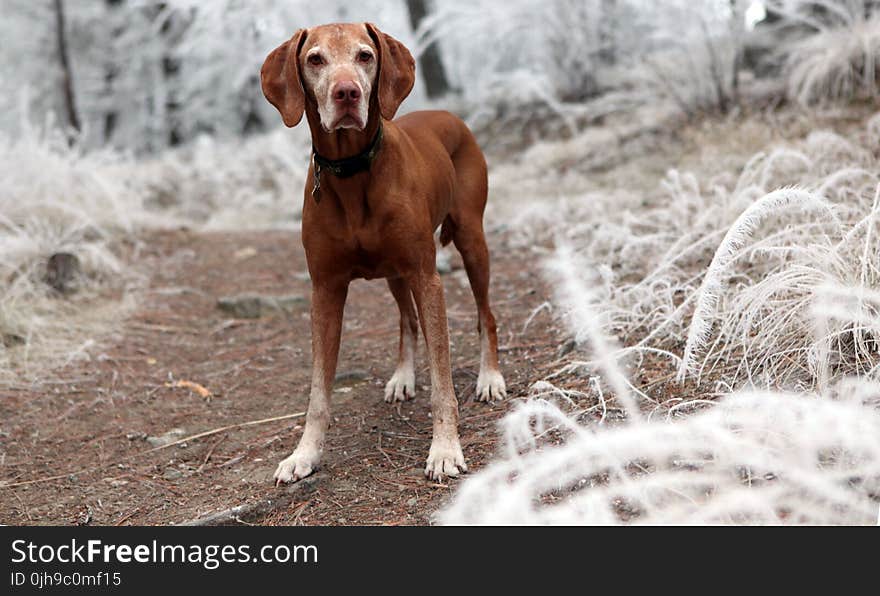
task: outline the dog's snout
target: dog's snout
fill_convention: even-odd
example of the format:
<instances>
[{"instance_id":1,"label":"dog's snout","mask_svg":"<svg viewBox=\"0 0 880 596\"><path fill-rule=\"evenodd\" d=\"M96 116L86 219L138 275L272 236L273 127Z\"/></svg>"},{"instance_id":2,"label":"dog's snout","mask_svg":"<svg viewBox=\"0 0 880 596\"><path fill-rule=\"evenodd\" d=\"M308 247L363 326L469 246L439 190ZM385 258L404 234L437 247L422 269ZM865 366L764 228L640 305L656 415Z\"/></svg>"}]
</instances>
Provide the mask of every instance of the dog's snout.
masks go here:
<instances>
[{"instance_id":1,"label":"dog's snout","mask_svg":"<svg viewBox=\"0 0 880 596\"><path fill-rule=\"evenodd\" d=\"M340 81L333 87L332 94L333 99L335 103L346 105L356 104L360 100L361 92L359 87L354 81Z\"/></svg>"}]
</instances>

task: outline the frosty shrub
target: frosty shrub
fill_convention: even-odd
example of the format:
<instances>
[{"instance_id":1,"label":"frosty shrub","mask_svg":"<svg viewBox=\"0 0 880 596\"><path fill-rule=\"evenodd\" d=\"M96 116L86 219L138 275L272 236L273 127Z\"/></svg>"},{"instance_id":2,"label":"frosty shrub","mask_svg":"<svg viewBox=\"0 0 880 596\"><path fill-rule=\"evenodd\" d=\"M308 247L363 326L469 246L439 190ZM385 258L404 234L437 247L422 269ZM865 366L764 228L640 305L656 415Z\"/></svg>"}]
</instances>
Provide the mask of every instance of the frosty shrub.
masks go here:
<instances>
[{"instance_id":1,"label":"frosty shrub","mask_svg":"<svg viewBox=\"0 0 880 596\"><path fill-rule=\"evenodd\" d=\"M804 33L780 49L784 59L784 71L787 75L788 96L804 105L827 104L834 101L847 100L856 97L876 98L878 93L878 76L880 65L880 17L876 3L869 0L810 0L778 0L769 4L781 16L783 23L793 23L801 26Z\"/></svg>"},{"instance_id":2,"label":"frosty shrub","mask_svg":"<svg viewBox=\"0 0 880 596\"><path fill-rule=\"evenodd\" d=\"M419 49L436 40L444 52L453 86L461 93L462 109L484 142L493 142L515 131L532 139L573 135L580 126L597 121L614 109L669 103L690 117L704 111L728 111L736 101L738 81L737 74L743 39L745 2L699 3L671 0L661 3L645 3L632 0L555 0L538 4L524 0L507 2L450 0L439 4L419 30Z\"/></svg>"},{"instance_id":3,"label":"frosty shrub","mask_svg":"<svg viewBox=\"0 0 880 596\"><path fill-rule=\"evenodd\" d=\"M299 217L302 203L302 193L310 152L308 131L303 127L290 130L279 127L274 132L241 140L220 141L208 136L201 137L186 147L164 152L158 156L140 161L126 173L144 194L147 208L175 221L193 224L203 229L245 229L294 226Z\"/></svg>"},{"instance_id":4,"label":"frosty shrub","mask_svg":"<svg viewBox=\"0 0 880 596\"><path fill-rule=\"evenodd\" d=\"M702 112L727 112L738 102L739 71L744 40L744 9L747 2L731 1L725 11L717 4L672 0L655 6L656 12L650 15L648 43L637 59L639 81L654 92L656 97L671 100L685 115L692 116Z\"/></svg>"},{"instance_id":5,"label":"frosty shrub","mask_svg":"<svg viewBox=\"0 0 880 596\"><path fill-rule=\"evenodd\" d=\"M566 221L576 222L563 232L580 258L590 264L581 275L603 271L604 285L597 308L604 318L604 331L634 345L682 354L679 376L720 380L728 386L749 385L762 387L813 390L826 373L832 378L866 373L877 356L873 336L856 322L837 316L823 323L828 328L818 336L815 306L825 288L845 288L855 293L878 289L877 269L871 256L878 254L875 201L878 189L878 165L872 151L830 131L815 131L802 141L755 155L736 176L721 175L703 184L690 174L670 171L662 182L660 191L648 201L592 194L587 201L569 201ZM819 360L830 341L832 351L824 371ZM863 138L870 140L874 120L870 120ZM866 298L861 309L874 310L874 304Z\"/></svg>"},{"instance_id":6,"label":"frosty shrub","mask_svg":"<svg viewBox=\"0 0 880 596\"><path fill-rule=\"evenodd\" d=\"M0 178L3 182L0 200L0 324L0 378L9 371L9 357L26 360L68 358L80 353L81 342L88 342L90 335L81 331L105 329L114 321L113 309L102 308L99 300L90 315L85 315L80 307L83 303L96 300L96 293L109 289L125 292L127 286L136 280L125 270L112 246L113 239L134 229L140 201L139 195L125 184L124 179L108 174L112 170L123 166L119 156L111 152L85 153L69 146L65 134L43 133L28 127L18 139L0 138ZM56 253L74 254L80 265L72 281L80 291L71 299L61 297L46 282L48 259ZM36 344L40 346L36 354L31 351Z\"/></svg>"},{"instance_id":7,"label":"frosty shrub","mask_svg":"<svg viewBox=\"0 0 880 596\"><path fill-rule=\"evenodd\" d=\"M50 123L42 129L25 123L16 138L0 136L0 179L5 183L0 195L0 334L0 379L14 370L36 372L74 358L88 358L88 348L130 309L146 274L120 262L125 245L140 242L141 233L154 228L188 226L199 229L295 228L303 200L301 193L309 151L307 131L283 129L244 140L220 142L207 137L185 148L167 151L155 157L138 159L110 149L85 151ZM72 254L79 262L74 293L62 297L46 283L47 264L52 254Z\"/></svg>"}]
</instances>

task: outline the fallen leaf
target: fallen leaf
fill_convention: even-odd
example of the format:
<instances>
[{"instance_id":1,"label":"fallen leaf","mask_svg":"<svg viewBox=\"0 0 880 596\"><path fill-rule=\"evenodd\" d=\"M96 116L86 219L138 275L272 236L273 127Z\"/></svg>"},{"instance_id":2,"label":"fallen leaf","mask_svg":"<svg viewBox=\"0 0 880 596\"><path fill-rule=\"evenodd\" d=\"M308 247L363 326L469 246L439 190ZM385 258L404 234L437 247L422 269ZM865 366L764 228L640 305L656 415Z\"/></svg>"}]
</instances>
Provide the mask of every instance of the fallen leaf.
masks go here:
<instances>
[{"instance_id":1,"label":"fallen leaf","mask_svg":"<svg viewBox=\"0 0 880 596\"><path fill-rule=\"evenodd\" d=\"M186 388L196 393L201 397L207 400L212 399L212 392L200 384L192 381L184 380L179 380L172 383L171 382L165 383L165 387L178 388Z\"/></svg>"}]
</instances>

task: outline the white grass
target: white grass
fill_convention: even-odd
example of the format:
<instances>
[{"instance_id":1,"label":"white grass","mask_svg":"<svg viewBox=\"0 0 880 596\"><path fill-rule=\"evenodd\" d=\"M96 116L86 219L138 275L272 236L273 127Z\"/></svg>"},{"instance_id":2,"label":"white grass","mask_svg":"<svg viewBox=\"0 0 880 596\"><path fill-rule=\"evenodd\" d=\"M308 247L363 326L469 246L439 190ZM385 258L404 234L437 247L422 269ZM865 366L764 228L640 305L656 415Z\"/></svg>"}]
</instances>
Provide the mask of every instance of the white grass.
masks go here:
<instances>
[{"instance_id":1,"label":"white grass","mask_svg":"<svg viewBox=\"0 0 880 596\"><path fill-rule=\"evenodd\" d=\"M831 205L822 198L805 191L792 188L786 188L771 192L752 204L732 225L726 233L705 274L696 298L696 306L688 332L687 341L679 373L679 379L683 381L687 374L693 372L693 360L696 352L703 347L711 331L711 319L721 294L724 289L729 268L736 257L742 254L742 250L758 226L770 215L777 215L781 210L796 209L812 209L836 222L836 216Z\"/></svg>"},{"instance_id":2,"label":"white grass","mask_svg":"<svg viewBox=\"0 0 880 596\"><path fill-rule=\"evenodd\" d=\"M874 287L878 279L873 267L862 273L878 245L872 208L878 184L876 157L858 141L868 135L852 135L852 141L830 131L816 131L793 145L771 148L748 160L737 175L718 175L704 183L689 174L670 170L658 190L647 196L622 192L585 194L545 208L536 200L523 225L528 243L552 241L552 237L542 233L547 221L573 222L561 229L549 225L586 263L584 275L591 279L602 269L598 308L605 332L619 337L624 343L665 350L683 355L679 373L720 380L730 386L751 384L763 387L815 389L819 375L815 358L817 347L811 310L819 286ZM861 373L854 363L869 357L857 343L847 346L844 340L832 377ZM836 320L830 331L841 337L847 324ZM532 215L543 210L548 214L545 220Z\"/></svg>"},{"instance_id":3,"label":"white grass","mask_svg":"<svg viewBox=\"0 0 880 596\"><path fill-rule=\"evenodd\" d=\"M655 193L574 191L561 198L535 197L517 229L526 244L556 244L554 250L536 250L546 261L547 280L555 290L553 312L562 316L579 347L548 379L533 384L533 394L501 422L502 443L495 463L466 479L454 501L437 516L442 523L566 524L673 523L776 524L877 524L880 488L880 340L880 247L877 215L880 200L875 117L845 136L828 130L813 131L799 141L768 147L733 172L716 172L713 177L670 170ZM669 377L667 382L638 387L626 370Z\"/></svg>"},{"instance_id":4,"label":"white grass","mask_svg":"<svg viewBox=\"0 0 880 596\"><path fill-rule=\"evenodd\" d=\"M572 329L576 329L575 340L579 342L590 342L597 357L597 365L608 381L617 398L621 401L630 417L636 419L641 417L640 410L629 388L629 384L617 365L614 354L616 346L603 333L599 315L593 309L594 294L584 279L583 265L578 263L570 248L564 243L558 249L554 259L546 261L550 273L557 281L556 288L559 303L565 306L565 314Z\"/></svg>"},{"instance_id":5,"label":"white grass","mask_svg":"<svg viewBox=\"0 0 880 596\"><path fill-rule=\"evenodd\" d=\"M129 173L134 183L146 193L146 208L157 211L170 220L212 230L294 227L300 215L304 182L310 151L308 131L305 126L290 130L279 127L274 132L239 141L220 142L210 137L202 137L190 146L178 150L168 151L134 166Z\"/></svg>"},{"instance_id":6,"label":"white grass","mask_svg":"<svg viewBox=\"0 0 880 596\"><path fill-rule=\"evenodd\" d=\"M32 129L16 140L0 139L0 178L4 185L0 193L0 278L3 288L0 300L0 377L9 374L13 363L26 372L32 362L47 360L54 364L64 360L88 339L92 331L104 333L130 304L127 297L130 286L137 283L137 277L126 271L111 245L114 238L133 229L140 198L121 179L106 172L120 165L117 155L103 152L84 154L68 148L62 135L42 135ZM82 267L79 295L71 299L55 296L44 281L48 257L57 252L71 252L78 257ZM117 309L108 307L107 299L99 296L112 291ZM89 304L89 313L80 307Z\"/></svg>"},{"instance_id":7,"label":"white grass","mask_svg":"<svg viewBox=\"0 0 880 596\"><path fill-rule=\"evenodd\" d=\"M829 0L810 1L794 0L777 0L778 8L788 21L803 24L810 33L781 48L785 59L784 70L787 74L789 96L803 105L822 105L855 97L876 98L878 94L878 68L880 64L880 16L868 0L848 0L844 2Z\"/></svg>"},{"instance_id":8,"label":"white grass","mask_svg":"<svg viewBox=\"0 0 880 596\"><path fill-rule=\"evenodd\" d=\"M536 398L521 404L503 420L500 458L464 482L452 503L438 515L438 522L454 524L875 524L878 516L877 492L880 487L880 414L875 403L863 403L857 395L841 394L837 398L764 392L743 392L728 395L712 406L675 420L662 417L618 427L582 425L549 400ZM563 444L552 444L547 438L550 428L565 436Z\"/></svg>"}]
</instances>

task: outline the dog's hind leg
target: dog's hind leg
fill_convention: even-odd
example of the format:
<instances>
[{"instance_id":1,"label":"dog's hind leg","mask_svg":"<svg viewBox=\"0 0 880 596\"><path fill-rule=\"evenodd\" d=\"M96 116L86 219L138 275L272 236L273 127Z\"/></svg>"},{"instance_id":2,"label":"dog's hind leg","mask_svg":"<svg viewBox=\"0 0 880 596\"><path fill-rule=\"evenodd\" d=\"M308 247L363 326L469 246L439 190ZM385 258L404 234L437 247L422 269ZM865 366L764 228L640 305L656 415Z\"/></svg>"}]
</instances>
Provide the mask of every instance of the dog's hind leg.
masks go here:
<instances>
[{"instance_id":1,"label":"dog's hind leg","mask_svg":"<svg viewBox=\"0 0 880 596\"><path fill-rule=\"evenodd\" d=\"M490 306L489 297L490 268L489 253L483 228L483 214L487 198L487 178L485 161L475 142L464 144L453 158L456 170L457 182L451 222L443 224L462 257L478 312L478 327L481 349L480 367L476 387L477 401L491 401L506 398L506 385L499 366L496 322Z\"/></svg>"},{"instance_id":2,"label":"dog's hind leg","mask_svg":"<svg viewBox=\"0 0 880 596\"><path fill-rule=\"evenodd\" d=\"M312 359L312 378L309 404L304 432L295 451L279 464L274 475L277 484L284 482L294 482L311 474L317 467L323 452L325 435L330 423L330 394L335 373L339 349L344 307L349 283L340 281L332 283L318 282L313 283L311 315Z\"/></svg>"},{"instance_id":3,"label":"dog's hind leg","mask_svg":"<svg viewBox=\"0 0 880 596\"><path fill-rule=\"evenodd\" d=\"M454 242L462 257L478 311L478 328L481 350L480 367L476 387L477 401L491 401L506 398L506 385L499 366L496 322L489 303L489 254L481 225L467 226L458 225L456 229Z\"/></svg>"},{"instance_id":4,"label":"dog's hind leg","mask_svg":"<svg viewBox=\"0 0 880 596\"><path fill-rule=\"evenodd\" d=\"M415 356L418 332L418 318L414 307L410 287L404 278L393 278L386 281L397 303L400 314L400 331L398 363L395 371L385 388L385 401L390 403L406 401L413 398L415 391Z\"/></svg>"}]
</instances>

